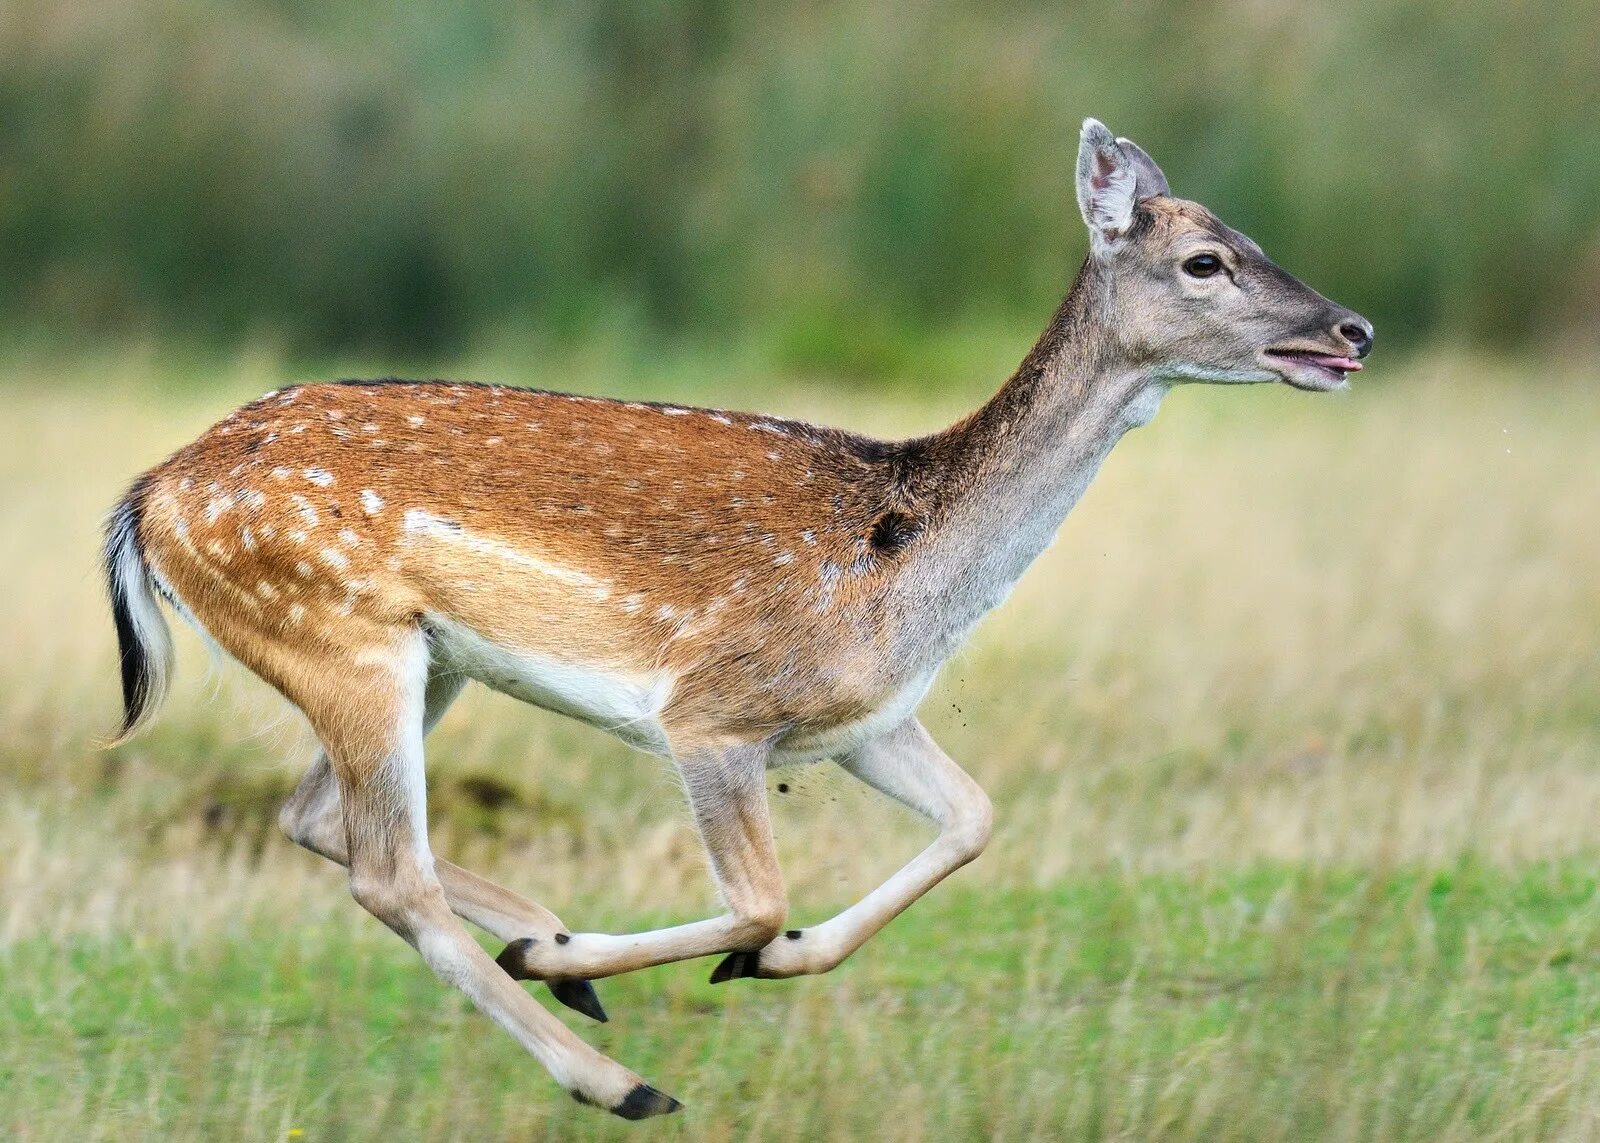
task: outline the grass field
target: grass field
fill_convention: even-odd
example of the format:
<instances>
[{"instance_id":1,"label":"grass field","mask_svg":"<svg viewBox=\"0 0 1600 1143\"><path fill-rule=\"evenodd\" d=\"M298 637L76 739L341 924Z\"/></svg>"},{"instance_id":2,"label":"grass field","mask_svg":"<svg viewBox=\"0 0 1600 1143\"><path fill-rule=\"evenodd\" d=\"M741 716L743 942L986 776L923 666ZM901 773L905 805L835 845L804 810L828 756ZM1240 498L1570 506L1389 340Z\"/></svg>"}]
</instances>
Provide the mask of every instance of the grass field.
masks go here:
<instances>
[{"instance_id":1,"label":"grass field","mask_svg":"<svg viewBox=\"0 0 1600 1143\"><path fill-rule=\"evenodd\" d=\"M0 640L0 1133L18 1139L1061 1139L1578 1139L1600 1137L1600 845L1600 391L1594 368L1442 360L1376 367L1352 394L1322 400L1281 391L1182 392L1120 448L1053 548L942 677L923 719L994 795L999 821L992 849L826 978L707 986L708 960L601 983L612 1023L598 1027L558 1008L586 1037L688 1104L679 1117L633 1126L580 1107L348 898L340 872L280 838L272 815L310 758L307 734L268 691L184 638L176 695L151 733L108 755L90 741L116 721L112 639L93 560L98 520L124 481L232 405L285 380L271 361L240 360L206 380L138 362L110 368L16 366L0 433L0 533L14 576ZM671 778L656 764L577 726L485 694L469 694L429 740L436 848L543 901L576 927L630 927L706 914L711 894ZM787 776L774 811L797 924L821 919L884 877L926 837L918 823L824 765ZM628 390L774 409L891 433L936 426L981 390L927 399L664 373L629 375ZM583 371L508 379L602 390L605 379Z\"/></svg>"}]
</instances>

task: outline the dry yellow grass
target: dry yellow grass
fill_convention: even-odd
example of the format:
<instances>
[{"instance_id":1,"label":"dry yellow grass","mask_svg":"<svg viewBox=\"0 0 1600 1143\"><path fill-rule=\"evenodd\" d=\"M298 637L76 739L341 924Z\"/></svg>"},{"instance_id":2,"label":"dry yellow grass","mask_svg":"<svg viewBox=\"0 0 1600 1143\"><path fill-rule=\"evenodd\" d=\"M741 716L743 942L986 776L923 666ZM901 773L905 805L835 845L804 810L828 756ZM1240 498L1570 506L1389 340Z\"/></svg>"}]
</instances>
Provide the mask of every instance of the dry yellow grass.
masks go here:
<instances>
[{"instance_id":1,"label":"dry yellow grass","mask_svg":"<svg viewBox=\"0 0 1600 1143\"><path fill-rule=\"evenodd\" d=\"M1004 885L1046 883L1071 870L1108 864L1159 870L1266 858L1330 863L1450 862L1465 851L1503 862L1592 850L1600 806L1595 727L1600 708L1600 482L1593 470L1600 392L1581 368L1523 371L1452 360L1408 369L1329 400L1267 390L1178 392L1152 426L1127 438L1053 547L946 674L924 708L925 719L994 794L1002 809L994 848L961 878ZM249 798L290 784L310 749L298 722L268 690L185 640L177 693L156 732L107 759L89 741L116 721L112 639L95 564L98 519L126 479L242 398L283 381L273 365L244 363L212 395L164 398L145 375L19 389L0 433L0 534L11 557L11 605L0 616L0 721L5 726L6 832L24 847L5 867L6 932L41 924L106 925L108 911L145 908L192 925L195 877L239 877L228 894L279 893L272 876L305 866L274 839L266 845L269 875L185 868L168 887L151 886L141 858L120 874L113 850L50 845L52 805L75 820L90 803L107 819L105 840L143 836L159 821L164 851L179 856L210 814L257 829ZM480 692L457 706L430 743L435 775L498 775L534 806L494 838L452 837L492 865L539 870L537 889L557 903L584 885L623 904L692 905L704 899L703 876L669 776L600 736ZM820 771L791 776L798 794L776 799L794 901L837 900L904 856L918 832L889 806ZM782 399L786 411L913 432L956 410L949 400L924 411L800 391ZM93 797L114 772L115 798Z\"/></svg>"}]
</instances>

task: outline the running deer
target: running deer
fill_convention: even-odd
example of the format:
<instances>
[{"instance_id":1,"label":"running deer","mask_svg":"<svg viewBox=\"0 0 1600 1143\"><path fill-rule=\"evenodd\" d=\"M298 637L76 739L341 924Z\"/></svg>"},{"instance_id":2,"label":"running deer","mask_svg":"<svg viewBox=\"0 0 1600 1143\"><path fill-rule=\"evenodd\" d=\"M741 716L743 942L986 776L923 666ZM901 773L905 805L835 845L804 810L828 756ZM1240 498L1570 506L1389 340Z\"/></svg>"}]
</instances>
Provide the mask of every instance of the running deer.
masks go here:
<instances>
[{"instance_id":1,"label":"running deer","mask_svg":"<svg viewBox=\"0 0 1600 1143\"><path fill-rule=\"evenodd\" d=\"M1138 147L1089 119L1081 132L1076 191L1091 250L1049 326L996 397L950 429L893 443L771 416L459 383L386 381L301 384L248 403L134 483L109 520L105 556L120 652L126 739L149 718L166 690L173 654L158 596L305 713L322 751L279 819L292 840L348 868L353 897L525 1046L573 1096L631 1119L675 1111L680 1104L588 1046L517 983L540 979L569 1007L604 1021L591 980L684 959L725 953L711 979L790 977L830 971L935 884L981 853L991 832L991 805L979 786L937 746L914 713L940 666L1042 551L1122 434L1148 421L1174 384L1282 382L1307 391L1341 389L1373 343L1370 324L1301 284L1201 205L1173 197L1158 166ZM426 833L423 737L469 680L601 728L677 767L726 912L711 919L626 935L573 931L545 907L431 854ZM769 823L764 770L824 758L932 820L938 837L877 889L829 921L784 931L788 905ZM497 960L483 952L458 917L508 942Z\"/></svg>"}]
</instances>

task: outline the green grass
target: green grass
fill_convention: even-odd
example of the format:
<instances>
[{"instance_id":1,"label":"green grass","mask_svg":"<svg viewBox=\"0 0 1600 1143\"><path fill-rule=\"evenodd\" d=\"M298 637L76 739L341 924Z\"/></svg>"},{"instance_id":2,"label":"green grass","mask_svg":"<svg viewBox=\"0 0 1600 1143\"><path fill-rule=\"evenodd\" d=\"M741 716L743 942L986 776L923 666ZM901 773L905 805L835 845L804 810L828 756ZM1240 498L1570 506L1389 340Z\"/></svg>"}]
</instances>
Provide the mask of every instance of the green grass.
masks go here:
<instances>
[{"instance_id":1,"label":"green grass","mask_svg":"<svg viewBox=\"0 0 1600 1143\"><path fill-rule=\"evenodd\" d=\"M1090 1136L1246 1139L1397 1136L1428 1139L1583 1132L1598 1126L1591 1091L1600 1081L1600 879L1590 863L1541 863L1509 873L1466 864L1450 872L1319 872L1275 864L1229 874L1077 876L1045 891L937 892L830 978L707 985L707 962L653 970L603 984L613 1023L584 1033L688 1102L680 1118L644 1129L576 1111L509 1040L491 1032L460 998L439 988L409 949L369 920L298 932L247 919L199 942L31 938L9 947L0 963L7 982L0 1033L0 1124L41 1137L283 1138L296 1127L309 1139L538 1137L560 1139L618 1138L645 1130L659 1138L1060 1138Z\"/></svg>"}]
</instances>

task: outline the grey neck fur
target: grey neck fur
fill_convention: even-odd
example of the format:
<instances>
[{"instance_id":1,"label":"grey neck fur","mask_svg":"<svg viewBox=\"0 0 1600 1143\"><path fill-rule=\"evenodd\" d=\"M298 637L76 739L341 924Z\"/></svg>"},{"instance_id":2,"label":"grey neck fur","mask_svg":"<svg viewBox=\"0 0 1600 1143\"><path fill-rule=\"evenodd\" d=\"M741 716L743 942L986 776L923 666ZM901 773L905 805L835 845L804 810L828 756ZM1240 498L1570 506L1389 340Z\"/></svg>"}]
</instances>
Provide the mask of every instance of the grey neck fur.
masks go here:
<instances>
[{"instance_id":1,"label":"grey neck fur","mask_svg":"<svg viewBox=\"0 0 1600 1143\"><path fill-rule=\"evenodd\" d=\"M929 524L912 551L905 578L906 586L902 651L931 667L952 652L982 615L1003 601L1024 571L1049 544L1124 432L1151 419L1171 382L1158 377L1149 364L1135 363L1110 334L1110 291L1088 262L1051 324L1008 383L976 413L923 443L938 484L926 490Z\"/></svg>"}]
</instances>

